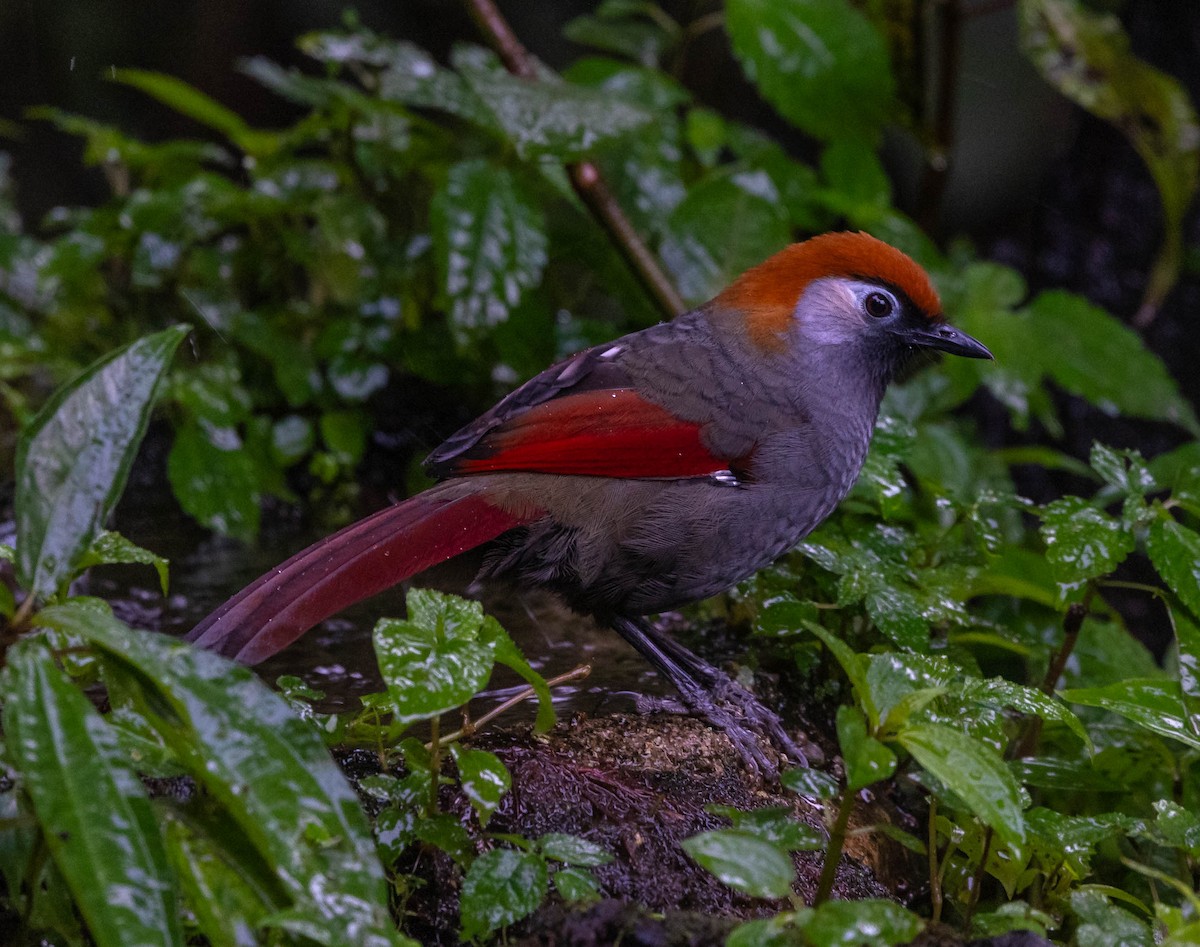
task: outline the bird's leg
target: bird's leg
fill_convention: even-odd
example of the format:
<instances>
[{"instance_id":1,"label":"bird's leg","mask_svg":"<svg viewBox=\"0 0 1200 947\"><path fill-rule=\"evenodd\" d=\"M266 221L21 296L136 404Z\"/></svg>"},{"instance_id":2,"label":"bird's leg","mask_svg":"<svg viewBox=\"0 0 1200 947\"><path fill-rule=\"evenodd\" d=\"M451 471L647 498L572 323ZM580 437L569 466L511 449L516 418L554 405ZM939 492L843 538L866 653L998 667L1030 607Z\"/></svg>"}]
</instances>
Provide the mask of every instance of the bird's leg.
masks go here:
<instances>
[{"instance_id":1,"label":"bird's leg","mask_svg":"<svg viewBox=\"0 0 1200 947\"><path fill-rule=\"evenodd\" d=\"M748 766L757 773L774 776L777 769L763 754L755 733L743 726L743 721L764 732L787 755L800 764L807 765L806 758L783 728L780 718L723 672L704 661L666 635L656 631L645 619L615 617L609 620L615 630L675 686L688 708L725 732ZM740 717L734 715L723 703L740 711Z\"/></svg>"}]
</instances>

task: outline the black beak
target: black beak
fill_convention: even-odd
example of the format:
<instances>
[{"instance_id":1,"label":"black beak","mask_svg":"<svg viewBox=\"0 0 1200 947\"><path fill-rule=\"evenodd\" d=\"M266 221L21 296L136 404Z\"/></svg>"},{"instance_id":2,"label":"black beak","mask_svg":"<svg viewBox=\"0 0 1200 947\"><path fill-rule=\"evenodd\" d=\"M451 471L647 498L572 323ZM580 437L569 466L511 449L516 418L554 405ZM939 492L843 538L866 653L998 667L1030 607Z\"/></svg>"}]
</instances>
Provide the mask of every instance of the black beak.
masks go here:
<instances>
[{"instance_id":1,"label":"black beak","mask_svg":"<svg viewBox=\"0 0 1200 947\"><path fill-rule=\"evenodd\" d=\"M932 349L970 358L994 359L992 353L982 344L966 333L947 323L931 323L911 329L905 333L905 341L916 347Z\"/></svg>"}]
</instances>

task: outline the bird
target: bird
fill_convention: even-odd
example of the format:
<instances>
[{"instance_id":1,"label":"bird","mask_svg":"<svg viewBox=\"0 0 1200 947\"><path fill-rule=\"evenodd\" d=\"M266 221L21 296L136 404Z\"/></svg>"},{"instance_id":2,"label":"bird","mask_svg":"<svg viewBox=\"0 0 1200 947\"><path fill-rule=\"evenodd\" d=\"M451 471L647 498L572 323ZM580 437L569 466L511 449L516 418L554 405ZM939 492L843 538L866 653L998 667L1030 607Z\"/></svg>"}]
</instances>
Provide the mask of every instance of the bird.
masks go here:
<instances>
[{"instance_id":1,"label":"bird","mask_svg":"<svg viewBox=\"0 0 1200 947\"><path fill-rule=\"evenodd\" d=\"M946 321L937 291L925 270L905 253L862 231L829 232L790 245L737 278L711 301L672 319L577 353L532 378L431 451L425 468L438 482L427 490L366 517L300 552L217 608L188 635L195 644L253 665L275 654L326 617L469 550L484 546L480 577L551 589L574 610L613 628L674 685L687 709L725 731L749 768L762 774L776 771L758 739L762 735L800 766L807 760L776 714L747 689L655 627L650 617L721 593L777 559L826 519L850 490L864 462L886 387L924 351L992 359L986 346Z\"/></svg>"}]
</instances>

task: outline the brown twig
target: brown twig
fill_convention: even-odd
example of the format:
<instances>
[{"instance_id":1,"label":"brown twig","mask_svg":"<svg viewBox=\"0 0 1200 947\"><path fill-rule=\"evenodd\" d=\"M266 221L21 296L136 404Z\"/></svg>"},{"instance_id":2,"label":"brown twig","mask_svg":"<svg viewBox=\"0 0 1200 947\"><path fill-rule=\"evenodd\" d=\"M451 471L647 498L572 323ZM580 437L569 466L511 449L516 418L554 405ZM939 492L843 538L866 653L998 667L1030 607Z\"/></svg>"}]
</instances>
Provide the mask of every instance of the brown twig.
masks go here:
<instances>
[{"instance_id":1,"label":"brown twig","mask_svg":"<svg viewBox=\"0 0 1200 947\"><path fill-rule=\"evenodd\" d=\"M575 192L609 234L629 265L655 300L661 311L669 318L683 312L687 307L674 285L621 208L596 165L588 160L566 164L566 169ZM520 41L492 0L464 0L471 17L511 74L527 80L537 82L538 76L534 59Z\"/></svg>"}]
</instances>

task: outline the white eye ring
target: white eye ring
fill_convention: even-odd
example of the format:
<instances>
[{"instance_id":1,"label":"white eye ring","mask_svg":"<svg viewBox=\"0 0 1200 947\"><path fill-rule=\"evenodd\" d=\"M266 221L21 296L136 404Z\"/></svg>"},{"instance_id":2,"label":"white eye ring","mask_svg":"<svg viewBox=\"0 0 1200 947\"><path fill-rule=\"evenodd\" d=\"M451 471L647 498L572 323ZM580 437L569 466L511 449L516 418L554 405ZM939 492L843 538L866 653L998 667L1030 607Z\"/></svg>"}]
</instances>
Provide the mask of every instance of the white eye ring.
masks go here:
<instances>
[{"instance_id":1,"label":"white eye ring","mask_svg":"<svg viewBox=\"0 0 1200 947\"><path fill-rule=\"evenodd\" d=\"M864 312L869 316L875 319L885 318L893 314L897 308L896 301L888 294L878 290L870 291L863 299L862 306Z\"/></svg>"}]
</instances>

